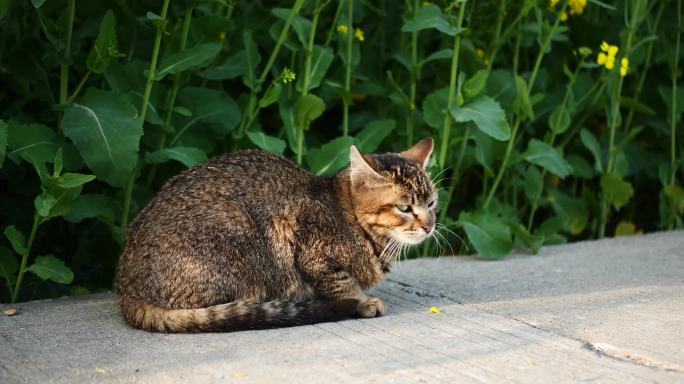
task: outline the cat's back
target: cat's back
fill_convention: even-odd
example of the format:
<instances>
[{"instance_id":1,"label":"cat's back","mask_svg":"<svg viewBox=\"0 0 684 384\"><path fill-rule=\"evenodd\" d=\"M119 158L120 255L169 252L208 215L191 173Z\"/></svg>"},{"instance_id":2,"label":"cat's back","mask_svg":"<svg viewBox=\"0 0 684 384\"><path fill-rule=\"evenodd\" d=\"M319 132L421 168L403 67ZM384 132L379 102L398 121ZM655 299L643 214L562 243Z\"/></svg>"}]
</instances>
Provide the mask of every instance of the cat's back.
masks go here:
<instances>
[{"instance_id":1,"label":"cat's back","mask_svg":"<svg viewBox=\"0 0 684 384\"><path fill-rule=\"evenodd\" d=\"M261 150L242 150L216 157L203 164L188 170L173 178L163 187L159 194L160 198L175 196L180 197L184 196L201 201L205 198L219 200L223 198L239 199L252 202L256 204L266 204L277 198L288 197L295 197L306 191L308 186L312 184L315 176L284 157Z\"/></svg>"}]
</instances>

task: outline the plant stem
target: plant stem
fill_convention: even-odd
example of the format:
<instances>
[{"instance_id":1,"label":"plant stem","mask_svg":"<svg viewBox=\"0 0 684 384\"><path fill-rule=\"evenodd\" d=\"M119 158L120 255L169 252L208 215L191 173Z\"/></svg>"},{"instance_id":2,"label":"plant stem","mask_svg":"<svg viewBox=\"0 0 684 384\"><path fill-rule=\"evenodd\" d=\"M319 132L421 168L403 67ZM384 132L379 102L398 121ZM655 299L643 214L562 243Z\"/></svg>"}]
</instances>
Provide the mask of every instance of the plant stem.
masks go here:
<instances>
[{"instance_id":1,"label":"plant stem","mask_svg":"<svg viewBox=\"0 0 684 384\"><path fill-rule=\"evenodd\" d=\"M320 14L329 1L326 1L321 7L320 0L317 0L315 5L310 32L307 49L305 52L306 57L303 78L301 96L308 94L308 90L311 78L311 68L313 56L313 50L317 26ZM297 148L296 159L298 164L301 165L302 163L304 132L305 128L303 123L297 126Z\"/></svg>"},{"instance_id":2,"label":"plant stem","mask_svg":"<svg viewBox=\"0 0 684 384\"><path fill-rule=\"evenodd\" d=\"M608 174L613 171L613 165L615 154L615 134L617 129L618 121L620 114L620 98L622 91L623 82L624 78L618 74L618 85L614 89L611 104L610 124L609 128L610 132L609 137L608 158L605 173ZM637 28L636 20L638 5L633 5L631 19L627 26L627 34L623 57L628 57L631 52L631 46L633 38ZM609 212L609 205L605 198L604 193L602 193L601 202L600 220L599 225L599 238L604 238Z\"/></svg>"},{"instance_id":3,"label":"plant stem","mask_svg":"<svg viewBox=\"0 0 684 384\"><path fill-rule=\"evenodd\" d=\"M348 16L347 27L348 29L347 34L346 55L347 59L345 65L345 80L344 87L346 95L343 99L343 136L348 136L349 126L350 86L351 86L352 48L354 30L353 29L353 6L354 0L347 0L348 6Z\"/></svg>"},{"instance_id":4,"label":"plant stem","mask_svg":"<svg viewBox=\"0 0 684 384\"><path fill-rule=\"evenodd\" d=\"M32 227L27 244L26 245L24 254L22 255L22 259L17 280L14 289L12 293L11 303L15 303L19 295L19 294L23 279L25 273L29 255L34 241L38 226L40 222L40 218L37 212L34 212L34 218Z\"/></svg>"},{"instance_id":5,"label":"plant stem","mask_svg":"<svg viewBox=\"0 0 684 384\"><path fill-rule=\"evenodd\" d=\"M416 98L416 83L419 76L419 67L417 63L417 59L418 31L413 31L411 34L411 51L409 95L410 104L409 107L407 123L407 147L411 147L413 145L414 137L415 113L416 105L415 106ZM414 0L413 9L413 17L415 17L419 6L419 0Z\"/></svg>"},{"instance_id":6,"label":"plant stem","mask_svg":"<svg viewBox=\"0 0 684 384\"><path fill-rule=\"evenodd\" d=\"M269 73L271 68L273 65L280 49L287 39L291 25L295 17L299 12L304 3L304 0L296 0L293 7L289 13L284 26L272 51L268 61L256 83L250 93L249 100L246 106L240 126L238 135L242 136L256 118L258 114L255 114L255 109L257 106L257 96L261 89L262 85ZM243 118L248 115L247 119Z\"/></svg>"},{"instance_id":7,"label":"plant stem","mask_svg":"<svg viewBox=\"0 0 684 384\"><path fill-rule=\"evenodd\" d=\"M644 85L646 77L648 73L652 58L653 49L655 41L649 41L646 56L643 66L640 71L640 76L635 89L633 97L634 100L638 100ZM657 12L653 26L649 32L652 36L657 30L666 2L661 2L660 6ZM635 113L635 109L630 109L625 124L625 130L629 131Z\"/></svg>"},{"instance_id":8,"label":"plant stem","mask_svg":"<svg viewBox=\"0 0 684 384\"><path fill-rule=\"evenodd\" d=\"M538 207L539 200L543 191L544 180L547 173L547 171L544 167L542 170L539 189L538 188L531 204L530 213L528 219L527 227L527 231L530 232L532 228L533 223L535 214ZM569 98L572 93L572 88L574 84L578 74L584 62L584 59L581 59L576 68L571 79L567 83L563 101L562 101L561 105L566 106ZM556 133L552 131L551 136L549 140L549 145L553 146L556 138Z\"/></svg>"},{"instance_id":9,"label":"plant stem","mask_svg":"<svg viewBox=\"0 0 684 384\"><path fill-rule=\"evenodd\" d=\"M71 103L73 100L79 93L85 83L89 77L92 73L92 72L93 71L89 70L79 83L76 89L66 102L67 103Z\"/></svg>"},{"instance_id":10,"label":"plant stem","mask_svg":"<svg viewBox=\"0 0 684 384\"><path fill-rule=\"evenodd\" d=\"M681 33L680 33L682 24L681 21L682 17L681 12L681 0L678 0L677 5L677 27L678 25L676 38L674 66L672 73L672 82L671 99L672 101L670 121L671 127L671 166L670 185L674 185L677 171L676 158L676 121L677 99L677 79L679 70L678 65Z\"/></svg>"},{"instance_id":11,"label":"plant stem","mask_svg":"<svg viewBox=\"0 0 684 384\"><path fill-rule=\"evenodd\" d=\"M461 40L461 36L460 32L465 13L466 3L464 2L459 5L459 11L456 26L458 32L454 38L451 62L450 82L449 85L447 110L445 116L443 127L443 136L441 142L439 157L439 163L440 169L444 169L446 161L447 150L448 148L450 131L452 123L452 117L449 110L454 103L456 92L456 84L458 68L458 63Z\"/></svg>"},{"instance_id":12,"label":"plant stem","mask_svg":"<svg viewBox=\"0 0 684 384\"><path fill-rule=\"evenodd\" d=\"M75 0L68 0L67 7L67 31L64 55L64 61L68 63L61 64L60 69L60 104L64 104L67 102L68 92L69 70L69 66L68 61L70 57L70 51L74 17L75 13Z\"/></svg>"},{"instance_id":13,"label":"plant stem","mask_svg":"<svg viewBox=\"0 0 684 384\"><path fill-rule=\"evenodd\" d=\"M142 124L144 124L146 112L156 72L157 61L166 20L170 0L164 0L161 15L157 28L153 50L145 88L142 102L138 118ZM133 188L135 181L136 170L132 171L127 183L122 210L120 223L120 227L122 235L127 225Z\"/></svg>"},{"instance_id":14,"label":"plant stem","mask_svg":"<svg viewBox=\"0 0 684 384\"><path fill-rule=\"evenodd\" d=\"M182 78L182 73L176 73L174 75L172 88L167 98L167 103L165 107L164 129L162 131L158 145L158 151L164 148L166 142L167 134L171 128L171 121L173 114L173 109ZM187 40L195 3L191 2L186 8L186 10L183 21L181 39L179 45L179 52L184 51L187 45ZM147 186L151 185L159 165L155 164L151 169L148 175L147 182Z\"/></svg>"},{"instance_id":15,"label":"plant stem","mask_svg":"<svg viewBox=\"0 0 684 384\"><path fill-rule=\"evenodd\" d=\"M339 0L338 2L338 6L335 13L328 35L324 44L326 47L330 45L332 39L335 34L336 29L337 25L337 21L342 10L343 5L345 1L346 0Z\"/></svg>"},{"instance_id":16,"label":"plant stem","mask_svg":"<svg viewBox=\"0 0 684 384\"><path fill-rule=\"evenodd\" d=\"M492 67L500 46L499 40L501 33L503 22L504 14L506 10L506 0L500 0L495 31L494 35L490 44L490 51L491 51L488 64L487 65L487 75L491 72Z\"/></svg>"},{"instance_id":17,"label":"plant stem","mask_svg":"<svg viewBox=\"0 0 684 384\"><path fill-rule=\"evenodd\" d=\"M485 200L483 207L485 210L491 202L505 171L507 170L509 158L516 141L518 129L522 121L522 117L516 116L513 126L510 139L509 139L501 166ZM545 38L541 46L534 65L528 84L527 90L529 96L533 89L540 66L548 48L552 38L560 23L560 17L556 17L556 20L548 34ZM566 9L569 1L565 1L559 13L560 16Z\"/></svg>"}]
</instances>

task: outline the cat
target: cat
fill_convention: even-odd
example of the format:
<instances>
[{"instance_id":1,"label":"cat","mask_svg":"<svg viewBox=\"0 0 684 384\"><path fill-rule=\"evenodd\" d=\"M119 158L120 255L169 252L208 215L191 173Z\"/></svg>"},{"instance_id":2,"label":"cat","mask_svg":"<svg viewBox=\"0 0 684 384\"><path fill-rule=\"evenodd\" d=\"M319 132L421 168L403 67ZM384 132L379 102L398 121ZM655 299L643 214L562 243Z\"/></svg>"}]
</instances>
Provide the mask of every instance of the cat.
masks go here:
<instances>
[{"instance_id":1,"label":"cat","mask_svg":"<svg viewBox=\"0 0 684 384\"><path fill-rule=\"evenodd\" d=\"M368 297L364 291L382 281L389 272L392 259L403 247L420 243L432 234L436 225L437 191L426 170L433 148L433 140L427 137L402 153L364 155L353 145L350 149L350 166L333 176L316 176L281 156L260 150L246 150L220 156L171 178L152 201L138 214L126 231L124 250L117 274L116 290L123 317L132 327L155 332L218 332L278 327L338 320L354 316L369 318L384 315L386 308L381 299Z\"/></svg>"}]
</instances>

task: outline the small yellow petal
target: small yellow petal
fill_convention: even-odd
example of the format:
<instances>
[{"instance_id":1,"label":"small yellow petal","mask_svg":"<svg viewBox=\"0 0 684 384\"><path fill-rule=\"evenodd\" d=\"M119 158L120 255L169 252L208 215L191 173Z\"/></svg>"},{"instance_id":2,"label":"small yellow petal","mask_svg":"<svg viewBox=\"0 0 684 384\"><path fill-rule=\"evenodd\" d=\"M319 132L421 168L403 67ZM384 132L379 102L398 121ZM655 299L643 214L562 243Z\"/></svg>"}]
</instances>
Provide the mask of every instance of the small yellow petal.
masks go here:
<instances>
[{"instance_id":1,"label":"small yellow petal","mask_svg":"<svg viewBox=\"0 0 684 384\"><path fill-rule=\"evenodd\" d=\"M607 56L606 55L604 52L600 52L598 55L597 59L597 63L600 65L604 65L606 61Z\"/></svg>"},{"instance_id":2,"label":"small yellow petal","mask_svg":"<svg viewBox=\"0 0 684 384\"><path fill-rule=\"evenodd\" d=\"M629 65L629 59L625 57L624 56L621 60L621 66L624 67L628 67Z\"/></svg>"},{"instance_id":3,"label":"small yellow petal","mask_svg":"<svg viewBox=\"0 0 684 384\"><path fill-rule=\"evenodd\" d=\"M612 56L615 57L619 50L618 46L612 45L610 45L608 51L607 51L609 56Z\"/></svg>"},{"instance_id":4,"label":"small yellow petal","mask_svg":"<svg viewBox=\"0 0 684 384\"><path fill-rule=\"evenodd\" d=\"M360 28L356 28L354 34L358 41L363 42L365 39L364 32Z\"/></svg>"},{"instance_id":5,"label":"small yellow petal","mask_svg":"<svg viewBox=\"0 0 684 384\"><path fill-rule=\"evenodd\" d=\"M349 30L347 25L341 24L343 25L338 25L337 30L338 32L345 33L345 35L348 31Z\"/></svg>"},{"instance_id":6,"label":"small yellow petal","mask_svg":"<svg viewBox=\"0 0 684 384\"><path fill-rule=\"evenodd\" d=\"M567 21L568 17L567 11L566 13L565 11L561 13L560 18L561 21Z\"/></svg>"},{"instance_id":7,"label":"small yellow petal","mask_svg":"<svg viewBox=\"0 0 684 384\"><path fill-rule=\"evenodd\" d=\"M628 71L628 68L626 67L622 67L618 70L620 71L620 75L623 77L625 77Z\"/></svg>"},{"instance_id":8,"label":"small yellow petal","mask_svg":"<svg viewBox=\"0 0 684 384\"><path fill-rule=\"evenodd\" d=\"M610 45L605 41L603 41L600 46L601 50L605 52L608 52Z\"/></svg>"},{"instance_id":9,"label":"small yellow petal","mask_svg":"<svg viewBox=\"0 0 684 384\"><path fill-rule=\"evenodd\" d=\"M430 312L434 314L441 314L441 310L434 306L433 305L430 309Z\"/></svg>"},{"instance_id":10,"label":"small yellow petal","mask_svg":"<svg viewBox=\"0 0 684 384\"><path fill-rule=\"evenodd\" d=\"M609 70L611 70L614 68L615 62L615 58L612 56L608 56L605 63L605 67Z\"/></svg>"}]
</instances>

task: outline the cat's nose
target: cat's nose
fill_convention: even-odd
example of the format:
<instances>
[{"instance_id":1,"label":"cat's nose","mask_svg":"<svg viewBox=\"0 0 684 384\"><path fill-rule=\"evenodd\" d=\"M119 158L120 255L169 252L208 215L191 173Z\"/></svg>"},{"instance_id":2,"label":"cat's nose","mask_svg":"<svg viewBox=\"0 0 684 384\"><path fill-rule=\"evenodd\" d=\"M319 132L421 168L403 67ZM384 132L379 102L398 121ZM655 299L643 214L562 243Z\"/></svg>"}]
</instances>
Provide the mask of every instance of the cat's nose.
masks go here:
<instances>
[{"instance_id":1,"label":"cat's nose","mask_svg":"<svg viewBox=\"0 0 684 384\"><path fill-rule=\"evenodd\" d=\"M431 233L431 232L434 228L434 226L432 225L423 225L425 226L421 226L425 231L427 234Z\"/></svg>"}]
</instances>

